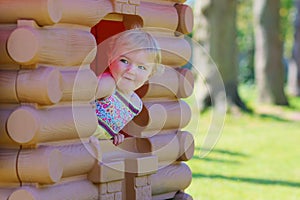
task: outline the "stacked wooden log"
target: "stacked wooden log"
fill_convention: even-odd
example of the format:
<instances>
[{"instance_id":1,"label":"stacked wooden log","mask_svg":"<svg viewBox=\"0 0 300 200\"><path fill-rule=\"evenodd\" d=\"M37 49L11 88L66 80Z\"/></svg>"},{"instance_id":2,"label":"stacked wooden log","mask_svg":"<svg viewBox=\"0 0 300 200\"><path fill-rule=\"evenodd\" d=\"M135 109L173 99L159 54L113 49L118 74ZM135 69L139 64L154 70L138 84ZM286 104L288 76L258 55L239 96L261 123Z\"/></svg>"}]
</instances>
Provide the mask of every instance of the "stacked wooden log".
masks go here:
<instances>
[{"instance_id":1,"label":"stacked wooden log","mask_svg":"<svg viewBox=\"0 0 300 200\"><path fill-rule=\"evenodd\" d=\"M188 105L180 99L190 95L193 88L193 77L189 71L180 67L188 61L191 53L189 45L177 32L188 34L192 28L192 11L188 6L181 4L185 1L159 0L155 1L123 0L32 0L28 1L16 0L12 1L0 0L0 88L2 93L0 99L0 199L140 199L159 199L174 198L178 192L182 192L191 182L191 171L182 161L189 160L193 154L193 139L190 133L180 131L190 121L191 113ZM163 74L155 76L144 86L138 92L145 102L145 107L142 113L123 130L134 137L126 139L122 145L116 147L107 140L98 141L92 136L97 126L97 119L90 102L96 98L104 96L114 89L114 82L108 77L103 77L98 81L99 72L91 64L97 54L97 38L91 32L91 27L104 20L122 22L126 30L138 23L145 27L157 27L171 29L155 34L163 52L163 63L166 67Z\"/></svg>"}]
</instances>

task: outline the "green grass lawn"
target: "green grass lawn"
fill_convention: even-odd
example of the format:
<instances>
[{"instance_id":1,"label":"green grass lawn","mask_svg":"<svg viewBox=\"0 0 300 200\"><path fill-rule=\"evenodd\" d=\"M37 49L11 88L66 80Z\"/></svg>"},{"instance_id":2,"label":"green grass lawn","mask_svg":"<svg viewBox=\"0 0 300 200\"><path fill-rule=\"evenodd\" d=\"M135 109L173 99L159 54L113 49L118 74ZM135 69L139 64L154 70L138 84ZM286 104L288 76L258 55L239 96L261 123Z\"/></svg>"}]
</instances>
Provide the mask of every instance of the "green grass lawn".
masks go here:
<instances>
[{"instance_id":1,"label":"green grass lawn","mask_svg":"<svg viewBox=\"0 0 300 200\"><path fill-rule=\"evenodd\" d=\"M264 109L259 109L254 100L255 92L252 88L243 88L240 92L243 99L246 100L247 105L251 106L255 112L252 114L246 114L242 113L233 115L226 115L224 126L220 137L212 151L204 157L200 155L203 151L203 141L207 135L207 131L211 121L212 112L210 111L199 115L196 108L192 110L194 111L192 120L186 129L194 134L195 142L195 151L193 159L187 162L191 169L193 174L192 184L185 190L196 200L281 200L300 200L300 98L290 98L291 108L273 107L264 107Z\"/></svg>"}]
</instances>

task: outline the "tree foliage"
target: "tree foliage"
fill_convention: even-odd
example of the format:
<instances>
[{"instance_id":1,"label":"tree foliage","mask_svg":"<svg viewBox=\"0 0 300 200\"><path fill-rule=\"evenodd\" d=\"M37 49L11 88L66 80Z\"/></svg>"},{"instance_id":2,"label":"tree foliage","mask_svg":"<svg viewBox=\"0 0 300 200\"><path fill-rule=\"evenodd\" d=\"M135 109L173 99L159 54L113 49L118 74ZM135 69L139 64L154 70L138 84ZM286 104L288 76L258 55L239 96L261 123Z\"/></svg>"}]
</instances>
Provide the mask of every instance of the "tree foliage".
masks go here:
<instances>
[{"instance_id":1,"label":"tree foliage","mask_svg":"<svg viewBox=\"0 0 300 200\"><path fill-rule=\"evenodd\" d=\"M281 38L285 45L284 46L284 54L285 58L291 58L292 50L293 46L294 28L293 24L295 19L296 11L294 3L294 1L290 0L281 0L280 17L281 17L280 21L281 29Z\"/></svg>"},{"instance_id":2,"label":"tree foliage","mask_svg":"<svg viewBox=\"0 0 300 200\"><path fill-rule=\"evenodd\" d=\"M253 1L238 0L237 28L237 41L239 52L239 79L241 83L254 84L254 42L253 13L252 11ZM295 11L294 2L291 0L280 0L280 19L281 35L281 39L284 44L284 56L285 60L291 58L291 55L293 43L293 39L294 31L293 24L295 17ZM283 62L287 64L287 61Z\"/></svg>"}]
</instances>

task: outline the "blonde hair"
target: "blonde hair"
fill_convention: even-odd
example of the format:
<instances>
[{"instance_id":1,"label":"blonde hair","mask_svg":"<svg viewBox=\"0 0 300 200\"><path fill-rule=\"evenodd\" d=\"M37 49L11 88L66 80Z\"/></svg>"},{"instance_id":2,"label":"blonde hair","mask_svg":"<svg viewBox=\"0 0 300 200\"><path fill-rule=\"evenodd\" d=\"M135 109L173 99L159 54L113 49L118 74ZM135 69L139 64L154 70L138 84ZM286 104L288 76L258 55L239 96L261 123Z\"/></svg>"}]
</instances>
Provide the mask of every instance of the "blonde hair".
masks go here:
<instances>
[{"instance_id":1,"label":"blonde hair","mask_svg":"<svg viewBox=\"0 0 300 200\"><path fill-rule=\"evenodd\" d=\"M116 58L123 54L125 54L136 51L141 51L139 50L145 51L153 55L154 62L154 66L152 72L153 75L161 66L160 67L161 59L161 51L154 37L149 33L140 29L136 28L121 33L116 35L112 37L109 45L108 56L108 64L112 63Z\"/></svg>"}]
</instances>

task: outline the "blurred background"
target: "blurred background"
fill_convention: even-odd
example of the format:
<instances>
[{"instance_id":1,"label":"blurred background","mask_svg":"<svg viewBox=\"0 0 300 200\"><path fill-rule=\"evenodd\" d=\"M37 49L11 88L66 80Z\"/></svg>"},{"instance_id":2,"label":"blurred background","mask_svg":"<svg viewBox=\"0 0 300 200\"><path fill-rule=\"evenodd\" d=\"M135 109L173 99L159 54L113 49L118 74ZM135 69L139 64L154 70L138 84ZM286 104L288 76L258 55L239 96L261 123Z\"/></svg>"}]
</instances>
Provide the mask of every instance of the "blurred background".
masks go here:
<instances>
[{"instance_id":1,"label":"blurred background","mask_svg":"<svg viewBox=\"0 0 300 200\"><path fill-rule=\"evenodd\" d=\"M185 100L192 106L193 118L186 129L195 135L195 156L188 163L193 173L193 180L186 192L192 195L194 199L206 199L210 200L219 199L253 199L257 200L276 199L284 200L300 199L300 147L300 47L300 0L189 0L185 2L192 7L194 12L194 30L189 36L193 42L193 55L190 63L185 66L191 68L195 73L195 95ZM213 148L207 148L205 144L212 128L214 126L213 117L216 113L215 106L224 103L226 107L226 114L220 128L220 133L214 139ZM226 95L226 101L217 95L223 91L214 85L216 76L213 70L204 77L195 68L198 64L208 69L216 68L222 78ZM200 45L212 59L198 51Z\"/></svg>"}]
</instances>

